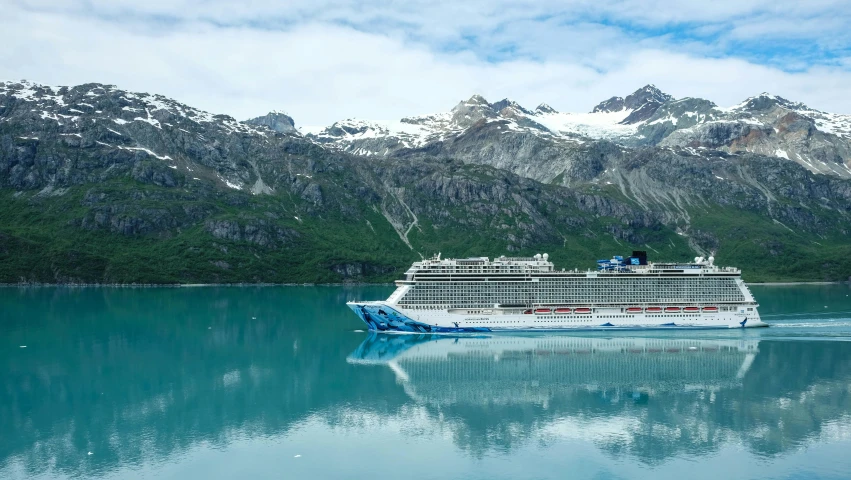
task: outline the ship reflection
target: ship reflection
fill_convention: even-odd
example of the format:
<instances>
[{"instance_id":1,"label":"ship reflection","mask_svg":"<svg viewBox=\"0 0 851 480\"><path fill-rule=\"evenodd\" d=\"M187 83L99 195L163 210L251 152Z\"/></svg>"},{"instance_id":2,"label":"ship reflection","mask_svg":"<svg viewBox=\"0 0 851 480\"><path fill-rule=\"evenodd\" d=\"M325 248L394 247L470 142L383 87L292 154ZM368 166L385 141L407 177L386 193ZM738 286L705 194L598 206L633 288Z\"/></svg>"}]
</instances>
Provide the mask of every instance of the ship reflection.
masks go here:
<instances>
[{"instance_id":1,"label":"ship reflection","mask_svg":"<svg viewBox=\"0 0 851 480\"><path fill-rule=\"evenodd\" d=\"M348 363L383 365L391 369L412 398L436 405L463 403L546 403L558 393L576 390L599 392L601 397L616 401L622 398L642 402L663 392L692 391L709 391L740 386L759 351L759 340L706 340L642 338L601 338L558 336L534 336L448 337L429 335L391 335L372 333L348 358Z\"/></svg>"},{"instance_id":2,"label":"ship reflection","mask_svg":"<svg viewBox=\"0 0 851 480\"><path fill-rule=\"evenodd\" d=\"M713 339L538 336L451 337L372 334L346 359L350 364L388 367L407 396L428 410L435 419L447 419L455 431L453 436L458 446L476 455L532 441L542 442L565 437L589 441L616 457L627 455L653 465L678 454L699 455L715 452L726 443L743 444L760 456L772 456L821 436L820 430L830 418L847 427L849 402L846 385L839 378L815 378L821 375L789 362L787 370L776 370L777 362L817 351L814 345L770 342L768 356L761 352L760 340L743 338L720 340ZM815 404L819 404L819 420L805 421Z\"/></svg>"}]
</instances>

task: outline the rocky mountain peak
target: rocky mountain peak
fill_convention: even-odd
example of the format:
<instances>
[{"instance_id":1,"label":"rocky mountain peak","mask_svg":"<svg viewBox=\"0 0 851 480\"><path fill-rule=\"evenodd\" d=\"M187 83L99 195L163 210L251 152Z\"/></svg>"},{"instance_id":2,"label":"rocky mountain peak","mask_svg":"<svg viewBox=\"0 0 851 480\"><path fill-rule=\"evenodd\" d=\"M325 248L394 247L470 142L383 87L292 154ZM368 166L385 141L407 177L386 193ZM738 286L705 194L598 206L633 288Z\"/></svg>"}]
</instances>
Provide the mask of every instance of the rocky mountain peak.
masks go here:
<instances>
[{"instance_id":1,"label":"rocky mountain peak","mask_svg":"<svg viewBox=\"0 0 851 480\"><path fill-rule=\"evenodd\" d=\"M454 107L451 112L452 120L453 124L460 127L465 128L485 118L494 118L498 116L497 112L485 98L478 94L475 94L467 100L461 102Z\"/></svg>"},{"instance_id":2,"label":"rocky mountain peak","mask_svg":"<svg viewBox=\"0 0 851 480\"><path fill-rule=\"evenodd\" d=\"M624 97L616 96L602 102L593 108L592 113L608 113L619 112L629 110L633 112L621 123L628 124L636 123L650 117L657 110L659 106L673 99L673 97L663 92L653 85L649 84Z\"/></svg>"},{"instance_id":3,"label":"rocky mountain peak","mask_svg":"<svg viewBox=\"0 0 851 480\"><path fill-rule=\"evenodd\" d=\"M243 123L256 126L265 126L276 132L293 134L298 132L297 131L294 124L294 120L288 115L281 111L274 110L265 115L246 120Z\"/></svg>"},{"instance_id":4,"label":"rocky mountain peak","mask_svg":"<svg viewBox=\"0 0 851 480\"><path fill-rule=\"evenodd\" d=\"M748 98L741 106L742 109L753 111L767 111L778 105L791 110L807 110L808 108L805 104L798 102L793 102L779 96L771 94L767 92L764 92L756 96Z\"/></svg>"},{"instance_id":5,"label":"rocky mountain peak","mask_svg":"<svg viewBox=\"0 0 851 480\"><path fill-rule=\"evenodd\" d=\"M516 102L506 98L497 102L490 104L491 108L498 112L502 112L503 110L508 109L528 115L533 113L520 105Z\"/></svg>"},{"instance_id":6,"label":"rocky mountain peak","mask_svg":"<svg viewBox=\"0 0 851 480\"><path fill-rule=\"evenodd\" d=\"M348 119L336 122L326 129L327 132L334 136L356 135L365 133L370 130L381 130L381 127L368 122L354 119Z\"/></svg>"},{"instance_id":7,"label":"rocky mountain peak","mask_svg":"<svg viewBox=\"0 0 851 480\"><path fill-rule=\"evenodd\" d=\"M600 103L592 109L591 113L604 113L619 112L625 110L624 103L624 97L614 96Z\"/></svg>"},{"instance_id":8,"label":"rocky mountain peak","mask_svg":"<svg viewBox=\"0 0 851 480\"><path fill-rule=\"evenodd\" d=\"M625 103L636 102L646 103L651 101L655 101L660 103L664 103L673 99L671 95L665 93L652 84L648 84L626 97Z\"/></svg>"},{"instance_id":9,"label":"rocky mountain peak","mask_svg":"<svg viewBox=\"0 0 851 480\"><path fill-rule=\"evenodd\" d=\"M476 105L485 106L490 105L488 101L480 94L474 94L465 102L461 102L470 105Z\"/></svg>"},{"instance_id":10,"label":"rocky mountain peak","mask_svg":"<svg viewBox=\"0 0 851 480\"><path fill-rule=\"evenodd\" d=\"M478 94L474 94L467 100L459 102L451 111L453 115L459 112L467 112L475 110L488 110L494 112L496 112L488 101L482 96Z\"/></svg>"},{"instance_id":11,"label":"rocky mountain peak","mask_svg":"<svg viewBox=\"0 0 851 480\"><path fill-rule=\"evenodd\" d=\"M545 103L542 103L536 107L536 112L539 113L558 113L554 108Z\"/></svg>"},{"instance_id":12,"label":"rocky mountain peak","mask_svg":"<svg viewBox=\"0 0 851 480\"><path fill-rule=\"evenodd\" d=\"M674 97L663 92L653 85L649 84L641 88L624 98L624 109L633 111L620 123L626 125L638 123L651 118L661 105L674 99Z\"/></svg>"}]
</instances>

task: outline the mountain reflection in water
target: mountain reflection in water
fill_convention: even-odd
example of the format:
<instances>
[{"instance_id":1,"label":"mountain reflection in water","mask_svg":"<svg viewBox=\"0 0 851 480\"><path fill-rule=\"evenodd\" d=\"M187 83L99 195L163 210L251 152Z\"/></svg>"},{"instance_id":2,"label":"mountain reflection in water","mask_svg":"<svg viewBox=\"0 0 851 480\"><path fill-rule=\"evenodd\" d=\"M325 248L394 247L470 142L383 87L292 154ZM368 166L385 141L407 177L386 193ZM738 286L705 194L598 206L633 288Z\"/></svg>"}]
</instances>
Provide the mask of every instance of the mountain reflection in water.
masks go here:
<instances>
[{"instance_id":1,"label":"mountain reflection in water","mask_svg":"<svg viewBox=\"0 0 851 480\"><path fill-rule=\"evenodd\" d=\"M665 338L524 337L500 336L485 338L371 334L348 359L355 365L383 365L392 371L411 400L426 405L435 416L459 419L458 425L471 431L455 437L470 442L459 447L480 453L490 448L506 448L556 425L572 422L603 448L615 454L630 454L651 465L683 452L697 454L714 451L724 442L740 442L759 455L777 455L822 434L823 426L847 417L851 411L851 346L845 342L794 342Z\"/></svg>"},{"instance_id":2,"label":"mountain reflection in water","mask_svg":"<svg viewBox=\"0 0 851 480\"><path fill-rule=\"evenodd\" d=\"M205 448L226 450L236 443L251 440L279 441L296 436L306 450L319 429L329 430L347 446L349 437L382 441L386 425L405 425L404 438L417 437L434 444L446 441L462 458L477 459L511 456L528 448L541 449L569 438L593 446L607 458L652 468L677 458L705 459L731 446L770 461L817 444L851 440L851 342L776 339L739 333L703 338L681 336L445 336L354 333L358 320L342 307L319 318L314 305L341 305L363 293L331 287L301 290L287 298L288 310L280 309L282 290L236 289L113 292L93 290L74 293L27 293L42 313L13 312L0 358L0 478L129 477L128 472L173 463ZM368 471L375 463L363 455L353 471Z\"/></svg>"}]
</instances>

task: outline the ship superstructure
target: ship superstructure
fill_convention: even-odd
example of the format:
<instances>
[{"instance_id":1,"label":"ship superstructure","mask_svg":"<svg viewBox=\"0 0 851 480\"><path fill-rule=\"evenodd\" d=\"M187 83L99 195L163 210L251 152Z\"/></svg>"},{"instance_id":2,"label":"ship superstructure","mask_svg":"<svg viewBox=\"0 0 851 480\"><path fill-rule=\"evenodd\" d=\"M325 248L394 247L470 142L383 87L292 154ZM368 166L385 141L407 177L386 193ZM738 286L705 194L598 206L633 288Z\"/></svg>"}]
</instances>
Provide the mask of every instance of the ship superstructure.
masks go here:
<instances>
[{"instance_id":1,"label":"ship superstructure","mask_svg":"<svg viewBox=\"0 0 851 480\"><path fill-rule=\"evenodd\" d=\"M494 258L441 259L439 255L413 264L401 279L396 281L397 288L387 300L374 302L349 302L349 306L365 321L371 330L413 332L447 332L516 330L556 330L580 328L622 329L635 328L721 328L767 326L759 318L756 302L741 278L741 271L736 268L715 266L713 258L696 257L693 263L647 263L645 252L634 252L626 259L620 257L599 261L597 271L556 270L546 254L525 258L502 257Z\"/></svg>"}]
</instances>

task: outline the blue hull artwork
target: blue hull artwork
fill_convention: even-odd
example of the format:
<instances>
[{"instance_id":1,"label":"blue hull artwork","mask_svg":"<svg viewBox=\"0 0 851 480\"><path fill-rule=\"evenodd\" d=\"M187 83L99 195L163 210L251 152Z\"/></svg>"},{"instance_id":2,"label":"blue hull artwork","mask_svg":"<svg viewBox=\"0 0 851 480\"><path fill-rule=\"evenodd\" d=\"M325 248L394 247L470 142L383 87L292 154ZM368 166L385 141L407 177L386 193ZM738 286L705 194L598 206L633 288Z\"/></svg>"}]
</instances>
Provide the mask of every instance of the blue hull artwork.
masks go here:
<instances>
[{"instance_id":1,"label":"blue hull artwork","mask_svg":"<svg viewBox=\"0 0 851 480\"><path fill-rule=\"evenodd\" d=\"M412 319L390 307L384 306L358 305L349 305L352 309L367 325L369 330L389 332L432 333L466 333L489 332L492 330L485 327L442 327L426 324Z\"/></svg>"},{"instance_id":2,"label":"blue hull artwork","mask_svg":"<svg viewBox=\"0 0 851 480\"><path fill-rule=\"evenodd\" d=\"M711 326L707 325L695 326L670 323L652 326L624 326L615 325L609 322L595 326L580 326L569 328L548 328L544 327L518 328L462 327L448 327L431 325L414 320L391 307L384 305L369 305L349 304L350 308L364 321L370 331L385 332L448 334L459 333L479 333L526 332L530 333L539 332L562 332L571 331L575 332L602 331L635 331L658 330L690 330L729 329L728 325ZM744 327L744 322L740 322L740 326Z\"/></svg>"}]
</instances>

